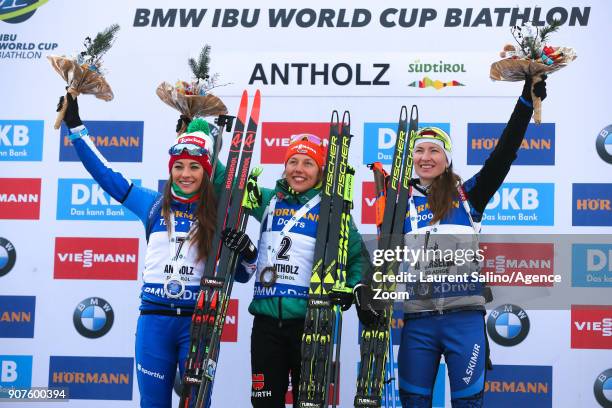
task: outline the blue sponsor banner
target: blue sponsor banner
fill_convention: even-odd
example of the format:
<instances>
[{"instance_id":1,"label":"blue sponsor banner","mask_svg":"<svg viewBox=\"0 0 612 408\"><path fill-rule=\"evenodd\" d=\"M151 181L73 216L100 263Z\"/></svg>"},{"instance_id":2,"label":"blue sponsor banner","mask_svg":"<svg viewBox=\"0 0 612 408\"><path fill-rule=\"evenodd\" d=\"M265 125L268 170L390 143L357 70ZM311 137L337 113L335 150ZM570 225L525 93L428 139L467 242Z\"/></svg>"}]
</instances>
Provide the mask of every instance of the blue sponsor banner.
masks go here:
<instances>
[{"instance_id":1,"label":"blue sponsor banner","mask_svg":"<svg viewBox=\"0 0 612 408\"><path fill-rule=\"evenodd\" d=\"M487 376L485 384L484 407L509 408L521 407L540 408L552 408L553 381L552 383L552 366L546 366L500 365L496 364L493 370L487 371Z\"/></svg>"},{"instance_id":2,"label":"blue sponsor banner","mask_svg":"<svg viewBox=\"0 0 612 408\"><path fill-rule=\"evenodd\" d=\"M378 161L384 164L391 164L392 159L397 139L398 122L395 123L364 123L363 163L367 164ZM420 128L432 126L439 127L450 135L450 123L429 123L419 123Z\"/></svg>"},{"instance_id":3,"label":"blue sponsor banner","mask_svg":"<svg viewBox=\"0 0 612 408\"><path fill-rule=\"evenodd\" d=\"M35 314L35 310L36 296L0 296L0 338L33 338L34 334Z\"/></svg>"},{"instance_id":4,"label":"blue sponsor banner","mask_svg":"<svg viewBox=\"0 0 612 408\"><path fill-rule=\"evenodd\" d=\"M572 225L577 226L612 226L612 184L608 183L576 183L572 185Z\"/></svg>"},{"instance_id":5,"label":"blue sponsor banner","mask_svg":"<svg viewBox=\"0 0 612 408\"><path fill-rule=\"evenodd\" d=\"M133 358L121 357L87 357L65 356L50 356L49 369L49 387L64 387L68 389L70 399L119 400L132 400L132 390L134 365Z\"/></svg>"},{"instance_id":6,"label":"blue sponsor banner","mask_svg":"<svg viewBox=\"0 0 612 408\"><path fill-rule=\"evenodd\" d=\"M0 161L42 161L44 121L40 120L0 120Z\"/></svg>"},{"instance_id":7,"label":"blue sponsor banner","mask_svg":"<svg viewBox=\"0 0 612 408\"><path fill-rule=\"evenodd\" d=\"M550 226L554 225L554 183L503 183L486 207L482 221L483 225L506 225L510 226L521 225L527 226L534 225L539 225Z\"/></svg>"},{"instance_id":8,"label":"blue sponsor banner","mask_svg":"<svg viewBox=\"0 0 612 408\"><path fill-rule=\"evenodd\" d=\"M161 193L163 193L167 180L158 180L157 191Z\"/></svg>"},{"instance_id":9,"label":"blue sponsor banner","mask_svg":"<svg viewBox=\"0 0 612 408\"><path fill-rule=\"evenodd\" d=\"M109 221L134 221L139 219L132 212L117 202L107 193L92 179L58 179L58 198L56 218L59 220L86 220ZM140 186L141 180L131 180L134 184Z\"/></svg>"},{"instance_id":10,"label":"blue sponsor banner","mask_svg":"<svg viewBox=\"0 0 612 408\"><path fill-rule=\"evenodd\" d=\"M144 121L85 121L84 124L87 128L90 137L107 161L112 162L142 162L143 144L143 135ZM63 124L60 131L60 138L59 161L80 161L74 148L68 136L69 132L68 128Z\"/></svg>"},{"instance_id":11,"label":"blue sponsor banner","mask_svg":"<svg viewBox=\"0 0 612 408\"><path fill-rule=\"evenodd\" d=\"M518 151L517 158L512 164L516 165L555 165L555 123L542 123L538 125L529 124L523 141ZM482 165L489 156L495 147L506 125L505 123L468 123L467 130L467 165Z\"/></svg>"},{"instance_id":12,"label":"blue sponsor banner","mask_svg":"<svg viewBox=\"0 0 612 408\"><path fill-rule=\"evenodd\" d=\"M612 244L572 244L572 286L579 287L612 287Z\"/></svg>"},{"instance_id":13,"label":"blue sponsor banner","mask_svg":"<svg viewBox=\"0 0 612 408\"><path fill-rule=\"evenodd\" d=\"M12 388L21 389L28 389L31 387L32 375L32 356L28 355L0 355L0 398L8 398L8 389Z\"/></svg>"}]
</instances>

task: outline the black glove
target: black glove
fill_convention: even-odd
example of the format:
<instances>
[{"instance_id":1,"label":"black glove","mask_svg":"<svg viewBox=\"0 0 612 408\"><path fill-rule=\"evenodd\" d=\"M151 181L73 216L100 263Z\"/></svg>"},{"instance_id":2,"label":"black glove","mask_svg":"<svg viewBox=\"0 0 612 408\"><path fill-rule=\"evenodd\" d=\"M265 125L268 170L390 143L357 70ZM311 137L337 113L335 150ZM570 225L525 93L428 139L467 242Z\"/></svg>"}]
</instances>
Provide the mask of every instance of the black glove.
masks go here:
<instances>
[{"instance_id":1,"label":"black glove","mask_svg":"<svg viewBox=\"0 0 612 408\"><path fill-rule=\"evenodd\" d=\"M547 97L546 86L546 81L547 76L548 75L544 74L541 76L542 80L535 84L534 88L534 92L535 96L539 97L543 101ZM527 76L525 82L522 92L521 96L526 100L532 104L532 97L531 93L532 79L530 76Z\"/></svg>"},{"instance_id":2,"label":"black glove","mask_svg":"<svg viewBox=\"0 0 612 408\"><path fill-rule=\"evenodd\" d=\"M179 133L183 128L185 132L192 119L185 115L180 115L180 116L177 122L176 128L176 132Z\"/></svg>"},{"instance_id":3,"label":"black glove","mask_svg":"<svg viewBox=\"0 0 612 408\"><path fill-rule=\"evenodd\" d=\"M346 311L350 308L353 303L354 295L352 291L337 291L332 289L329 295L329 298L333 305L339 305L342 311Z\"/></svg>"},{"instance_id":4,"label":"black glove","mask_svg":"<svg viewBox=\"0 0 612 408\"><path fill-rule=\"evenodd\" d=\"M355 296L355 300L358 317L361 323L367 328L372 328L378 323L382 315L380 311L375 310L373 306L373 292L369 286L360 283L356 285L353 291Z\"/></svg>"},{"instance_id":5,"label":"black glove","mask_svg":"<svg viewBox=\"0 0 612 408\"><path fill-rule=\"evenodd\" d=\"M246 261L253 262L257 257L257 250L253 243L245 232L236 230L231 228L226 228L222 233L222 239L225 246L232 250L240 253Z\"/></svg>"},{"instance_id":6,"label":"black glove","mask_svg":"<svg viewBox=\"0 0 612 408\"><path fill-rule=\"evenodd\" d=\"M73 98L71 94L67 92L67 108L63 120L69 129L82 125L82 122L79 115L79 110L78 105L77 98ZM61 96L58 103L56 111L59 112L63 106L65 96Z\"/></svg>"}]
</instances>

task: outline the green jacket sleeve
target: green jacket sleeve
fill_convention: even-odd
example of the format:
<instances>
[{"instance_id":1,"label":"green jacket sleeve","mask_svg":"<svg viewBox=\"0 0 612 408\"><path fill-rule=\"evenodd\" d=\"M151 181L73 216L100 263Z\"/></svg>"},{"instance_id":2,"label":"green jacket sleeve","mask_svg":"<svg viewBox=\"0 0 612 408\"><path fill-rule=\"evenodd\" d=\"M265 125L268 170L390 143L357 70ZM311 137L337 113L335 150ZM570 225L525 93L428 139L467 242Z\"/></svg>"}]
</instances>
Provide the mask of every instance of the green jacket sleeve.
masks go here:
<instances>
[{"instance_id":1,"label":"green jacket sleeve","mask_svg":"<svg viewBox=\"0 0 612 408\"><path fill-rule=\"evenodd\" d=\"M250 214L254 217L260 222L262 221L265 209L266 209L272 198L277 191L273 189L263 188L260 188L262 195L262 202L261 206L252 210Z\"/></svg>"},{"instance_id":2,"label":"green jacket sleeve","mask_svg":"<svg viewBox=\"0 0 612 408\"><path fill-rule=\"evenodd\" d=\"M226 168L222 163L218 162L217 163L213 177L213 184L215 193L218 199L219 198L224 183L226 178Z\"/></svg>"},{"instance_id":3,"label":"green jacket sleeve","mask_svg":"<svg viewBox=\"0 0 612 408\"><path fill-rule=\"evenodd\" d=\"M370 268L370 258L361 236L356 227L351 216L349 228L348 264L347 267L347 286L354 287L362 278L364 272Z\"/></svg>"}]
</instances>

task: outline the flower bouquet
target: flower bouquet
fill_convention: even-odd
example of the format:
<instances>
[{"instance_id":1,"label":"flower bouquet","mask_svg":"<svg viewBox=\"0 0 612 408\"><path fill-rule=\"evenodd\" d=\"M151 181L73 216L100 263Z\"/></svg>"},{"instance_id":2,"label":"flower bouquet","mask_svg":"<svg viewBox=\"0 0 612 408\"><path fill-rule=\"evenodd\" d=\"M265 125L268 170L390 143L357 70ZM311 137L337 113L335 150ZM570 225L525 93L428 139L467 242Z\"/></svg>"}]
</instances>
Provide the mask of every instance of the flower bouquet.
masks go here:
<instances>
[{"instance_id":1,"label":"flower bouquet","mask_svg":"<svg viewBox=\"0 0 612 408\"><path fill-rule=\"evenodd\" d=\"M190 119L192 119L197 116L202 117L224 115L229 111L221 100L209 91L217 86L218 74L209 75L210 52L210 45L205 45L201 52L198 60L191 58L188 61L195 78L190 82L179 80L174 86L167 82L163 82L156 88L156 93L162 101ZM180 134L186 129L179 129Z\"/></svg>"},{"instance_id":2,"label":"flower bouquet","mask_svg":"<svg viewBox=\"0 0 612 408\"><path fill-rule=\"evenodd\" d=\"M541 123L541 99L533 94L533 85L542 80L542 75L554 72L564 67L576 58L576 53L572 48L564 47L554 47L546 44L549 34L558 30L560 23L557 19L549 25L539 28L527 23L520 26L514 26L511 31L518 46L510 44L505 45L500 55L502 59L492 64L490 70L490 76L491 80L512 81L524 81L527 76L532 77L532 97L534 108L534 123Z\"/></svg>"},{"instance_id":3,"label":"flower bouquet","mask_svg":"<svg viewBox=\"0 0 612 408\"><path fill-rule=\"evenodd\" d=\"M84 42L85 50L80 53L76 56L47 56L56 72L66 81L67 85L66 90L75 98L80 94L91 94L102 100L108 101L112 100L114 96L110 86L106 81L103 73L101 69L102 61L102 57L111 47L115 39L115 35L120 28L116 23L97 34L93 41L88 36ZM64 98L63 105L59 112L54 125L55 130L59 128L64 117L67 106L67 98Z\"/></svg>"}]
</instances>

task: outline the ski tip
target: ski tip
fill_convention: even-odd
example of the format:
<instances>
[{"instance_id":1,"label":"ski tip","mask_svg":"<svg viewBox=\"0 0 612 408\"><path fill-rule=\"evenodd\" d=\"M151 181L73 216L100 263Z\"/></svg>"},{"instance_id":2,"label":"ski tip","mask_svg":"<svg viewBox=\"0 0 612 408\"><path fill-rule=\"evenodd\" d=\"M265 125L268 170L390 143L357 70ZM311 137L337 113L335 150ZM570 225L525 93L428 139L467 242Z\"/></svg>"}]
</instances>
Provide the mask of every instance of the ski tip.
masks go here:
<instances>
[{"instance_id":1,"label":"ski tip","mask_svg":"<svg viewBox=\"0 0 612 408\"><path fill-rule=\"evenodd\" d=\"M410 116L411 120L419 121L418 120L418 109L417 105L412 105L411 109L411 113Z\"/></svg>"},{"instance_id":2,"label":"ski tip","mask_svg":"<svg viewBox=\"0 0 612 408\"><path fill-rule=\"evenodd\" d=\"M333 110L332 112L331 119L331 123L338 123L339 121L339 114L337 110Z\"/></svg>"},{"instance_id":3,"label":"ski tip","mask_svg":"<svg viewBox=\"0 0 612 408\"><path fill-rule=\"evenodd\" d=\"M242 93L241 99L244 100L248 98L248 92L245 88Z\"/></svg>"},{"instance_id":4,"label":"ski tip","mask_svg":"<svg viewBox=\"0 0 612 408\"><path fill-rule=\"evenodd\" d=\"M350 112L347 110L346 109L343 113L342 122L343 126L345 123L350 128L351 119L350 118Z\"/></svg>"},{"instance_id":5,"label":"ski tip","mask_svg":"<svg viewBox=\"0 0 612 408\"><path fill-rule=\"evenodd\" d=\"M407 120L408 112L407 113L407 108L404 104L401 108L400 115L400 121Z\"/></svg>"},{"instance_id":6,"label":"ski tip","mask_svg":"<svg viewBox=\"0 0 612 408\"><path fill-rule=\"evenodd\" d=\"M255 94L255 98L257 99L261 98L261 91L258 89L257 89Z\"/></svg>"}]
</instances>

